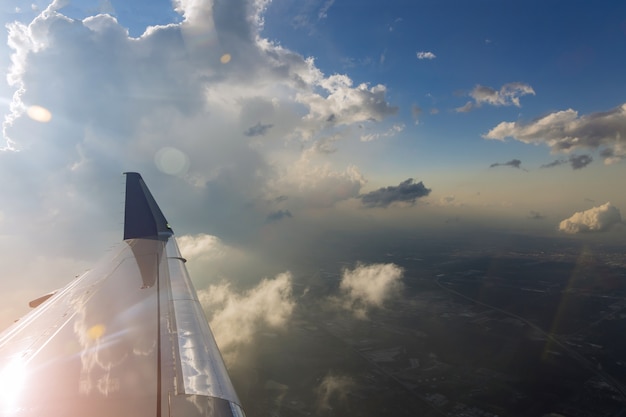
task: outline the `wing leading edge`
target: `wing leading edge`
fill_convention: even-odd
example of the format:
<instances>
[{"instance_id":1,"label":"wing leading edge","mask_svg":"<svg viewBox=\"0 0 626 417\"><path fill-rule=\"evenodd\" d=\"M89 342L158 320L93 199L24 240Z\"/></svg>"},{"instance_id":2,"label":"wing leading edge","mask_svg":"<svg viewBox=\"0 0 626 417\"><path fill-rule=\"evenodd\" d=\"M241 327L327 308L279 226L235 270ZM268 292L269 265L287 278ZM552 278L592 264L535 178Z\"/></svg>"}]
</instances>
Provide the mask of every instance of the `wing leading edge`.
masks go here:
<instances>
[{"instance_id":1,"label":"wing leading edge","mask_svg":"<svg viewBox=\"0 0 626 417\"><path fill-rule=\"evenodd\" d=\"M94 417L126 416L189 417L212 416L245 416L235 392L174 238L173 232L140 175L136 173L127 173L124 240L92 269L67 285L0 335L0 415L22 417L88 415Z\"/></svg>"}]
</instances>

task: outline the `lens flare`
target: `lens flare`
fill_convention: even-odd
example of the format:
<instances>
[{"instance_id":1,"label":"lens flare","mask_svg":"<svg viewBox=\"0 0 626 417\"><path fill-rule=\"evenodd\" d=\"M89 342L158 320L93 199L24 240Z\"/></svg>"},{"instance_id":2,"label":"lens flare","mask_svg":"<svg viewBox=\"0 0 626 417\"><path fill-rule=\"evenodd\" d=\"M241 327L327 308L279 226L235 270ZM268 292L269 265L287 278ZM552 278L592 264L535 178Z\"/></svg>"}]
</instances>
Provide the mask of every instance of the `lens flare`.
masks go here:
<instances>
[{"instance_id":1,"label":"lens flare","mask_svg":"<svg viewBox=\"0 0 626 417\"><path fill-rule=\"evenodd\" d=\"M157 152L155 156L155 162L159 170L170 175L180 176L186 174L189 167L189 158L184 152L172 147L164 147Z\"/></svg>"},{"instance_id":2,"label":"lens flare","mask_svg":"<svg viewBox=\"0 0 626 417\"><path fill-rule=\"evenodd\" d=\"M95 340L100 339L104 334L106 330L105 326L101 324L97 324L88 329L87 334L90 339Z\"/></svg>"},{"instance_id":3,"label":"lens flare","mask_svg":"<svg viewBox=\"0 0 626 417\"><path fill-rule=\"evenodd\" d=\"M28 107L27 114L31 119L43 123L49 122L52 118L51 112L47 109L41 106L35 105Z\"/></svg>"},{"instance_id":4,"label":"lens flare","mask_svg":"<svg viewBox=\"0 0 626 417\"><path fill-rule=\"evenodd\" d=\"M226 53L221 56L220 61L222 64L226 64L230 62L232 58L230 54Z\"/></svg>"}]
</instances>

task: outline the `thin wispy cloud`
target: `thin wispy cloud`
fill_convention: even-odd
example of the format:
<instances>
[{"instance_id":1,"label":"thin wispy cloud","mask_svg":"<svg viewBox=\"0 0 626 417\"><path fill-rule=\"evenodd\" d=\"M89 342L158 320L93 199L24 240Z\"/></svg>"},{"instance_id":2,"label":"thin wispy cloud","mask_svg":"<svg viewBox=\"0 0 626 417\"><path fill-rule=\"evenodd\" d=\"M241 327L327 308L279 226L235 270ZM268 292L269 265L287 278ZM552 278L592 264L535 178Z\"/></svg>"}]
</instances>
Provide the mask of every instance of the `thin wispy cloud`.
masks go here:
<instances>
[{"instance_id":1,"label":"thin wispy cloud","mask_svg":"<svg viewBox=\"0 0 626 417\"><path fill-rule=\"evenodd\" d=\"M469 94L473 101L469 101L463 106L455 109L458 112L467 112L480 107L485 104L493 106L509 106L513 105L517 107L521 106L520 101L520 97L527 95L535 95L534 89L528 84L517 82L504 84L498 91L488 86L477 85Z\"/></svg>"},{"instance_id":2,"label":"thin wispy cloud","mask_svg":"<svg viewBox=\"0 0 626 417\"><path fill-rule=\"evenodd\" d=\"M323 19L327 18L328 14L328 10L331 8L335 1L336 0L325 0L327 1L323 4L318 13L318 19Z\"/></svg>"},{"instance_id":3,"label":"thin wispy cloud","mask_svg":"<svg viewBox=\"0 0 626 417\"><path fill-rule=\"evenodd\" d=\"M333 409L333 405L338 403L342 404L346 402L349 394L352 390L356 388L356 383L352 377L345 375L336 375L329 372L322 380L316 389L317 397L317 407L320 412L327 412Z\"/></svg>"},{"instance_id":4,"label":"thin wispy cloud","mask_svg":"<svg viewBox=\"0 0 626 417\"><path fill-rule=\"evenodd\" d=\"M561 165L569 163L574 170L582 169L591 163L594 159L589 155L572 155L567 159L559 159L547 164L541 166L541 168L552 168Z\"/></svg>"},{"instance_id":5,"label":"thin wispy cloud","mask_svg":"<svg viewBox=\"0 0 626 417\"><path fill-rule=\"evenodd\" d=\"M291 218L293 217L292 213L288 210L279 210L269 214L266 219L266 222L270 223L279 221L285 219Z\"/></svg>"},{"instance_id":6,"label":"thin wispy cloud","mask_svg":"<svg viewBox=\"0 0 626 417\"><path fill-rule=\"evenodd\" d=\"M373 133L369 134L361 135L360 140L363 142L368 142L384 138L392 137L401 132L405 129L405 124L397 124L394 125L386 131L381 133Z\"/></svg>"},{"instance_id":7,"label":"thin wispy cloud","mask_svg":"<svg viewBox=\"0 0 626 417\"><path fill-rule=\"evenodd\" d=\"M431 60L436 58L436 56L433 52L427 51L418 51L420 52L416 52L417 59L422 60Z\"/></svg>"},{"instance_id":8,"label":"thin wispy cloud","mask_svg":"<svg viewBox=\"0 0 626 417\"><path fill-rule=\"evenodd\" d=\"M514 159L503 163L494 163L489 166L490 168L507 166L511 167L525 171L527 171L526 169L521 166L522 161L518 159Z\"/></svg>"}]
</instances>

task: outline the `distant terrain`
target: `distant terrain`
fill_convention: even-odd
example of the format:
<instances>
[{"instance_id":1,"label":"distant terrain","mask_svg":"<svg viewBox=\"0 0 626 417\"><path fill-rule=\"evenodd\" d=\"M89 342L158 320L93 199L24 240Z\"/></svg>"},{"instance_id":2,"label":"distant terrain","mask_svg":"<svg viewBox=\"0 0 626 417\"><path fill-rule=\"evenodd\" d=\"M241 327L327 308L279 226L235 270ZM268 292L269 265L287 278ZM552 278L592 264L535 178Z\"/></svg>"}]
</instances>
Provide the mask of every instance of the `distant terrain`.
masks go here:
<instances>
[{"instance_id":1,"label":"distant terrain","mask_svg":"<svg viewBox=\"0 0 626 417\"><path fill-rule=\"evenodd\" d=\"M404 268L404 295L363 320L320 306L325 295L335 289L345 260L336 259L313 274L299 276L297 283L308 288L287 331L277 333L265 332L232 371L234 383L249 416L373 415L505 417L540 416L618 416L626 410L626 262L620 247L600 247L573 241L548 241L527 238L503 245L499 242L451 246L403 241L389 251L372 255L372 262L392 262Z\"/></svg>"}]
</instances>

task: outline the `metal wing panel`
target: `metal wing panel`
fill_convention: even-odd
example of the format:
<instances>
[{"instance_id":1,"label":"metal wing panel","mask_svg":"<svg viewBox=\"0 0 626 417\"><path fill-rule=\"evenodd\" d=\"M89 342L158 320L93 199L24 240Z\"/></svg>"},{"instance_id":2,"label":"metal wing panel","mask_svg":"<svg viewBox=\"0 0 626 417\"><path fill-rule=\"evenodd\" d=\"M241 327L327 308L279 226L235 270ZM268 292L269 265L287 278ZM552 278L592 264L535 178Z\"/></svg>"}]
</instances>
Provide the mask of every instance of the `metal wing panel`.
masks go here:
<instances>
[{"instance_id":1,"label":"metal wing panel","mask_svg":"<svg viewBox=\"0 0 626 417\"><path fill-rule=\"evenodd\" d=\"M177 336L177 350L180 357L180 374L182 378L182 383L179 387L179 393L209 396L225 399L240 404L229 377L220 353L212 333L207 323L206 318L177 246L174 239L170 239L166 247L169 269L169 275Z\"/></svg>"},{"instance_id":2,"label":"metal wing panel","mask_svg":"<svg viewBox=\"0 0 626 417\"><path fill-rule=\"evenodd\" d=\"M2 415L25 417L46 415L52 417L74 415L87 415L95 417L116 415L155 416L157 405L157 345L158 319L155 287L144 288L139 263L152 263L155 259L135 257L131 245L125 242L119 246L114 256L81 277L9 329L0 342L0 380L4 386L0 407Z\"/></svg>"}]
</instances>

